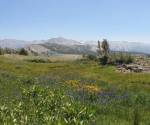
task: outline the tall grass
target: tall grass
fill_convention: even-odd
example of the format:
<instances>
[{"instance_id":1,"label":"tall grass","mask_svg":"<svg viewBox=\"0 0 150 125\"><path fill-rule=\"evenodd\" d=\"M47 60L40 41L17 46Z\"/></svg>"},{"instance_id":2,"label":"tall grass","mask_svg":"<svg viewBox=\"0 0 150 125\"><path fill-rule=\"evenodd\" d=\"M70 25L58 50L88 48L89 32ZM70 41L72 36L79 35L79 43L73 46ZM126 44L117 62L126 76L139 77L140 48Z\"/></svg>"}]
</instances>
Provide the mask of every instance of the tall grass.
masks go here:
<instances>
[{"instance_id":1,"label":"tall grass","mask_svg":"<svg viewBox=\"0 0 150 125\"><path fill-rule=\"evenodd\" d=\"M35 63L22 60L23 61L14 60L1 57L0 58L0 121L1 124L52 124L59 124L64 125L73 124L78 125L82 124L103 125L132 125L136 124L145 125L149 125L150 122L149 117L150 113L149 109L150 105L149 84L150 79L149 74L122 74L115 72L114 66L102 66L93 61L86 61L86 63L82 61L69 62L41 63ZM136 106L138 109L137 111Z\"/></svg>"}]
</instances>

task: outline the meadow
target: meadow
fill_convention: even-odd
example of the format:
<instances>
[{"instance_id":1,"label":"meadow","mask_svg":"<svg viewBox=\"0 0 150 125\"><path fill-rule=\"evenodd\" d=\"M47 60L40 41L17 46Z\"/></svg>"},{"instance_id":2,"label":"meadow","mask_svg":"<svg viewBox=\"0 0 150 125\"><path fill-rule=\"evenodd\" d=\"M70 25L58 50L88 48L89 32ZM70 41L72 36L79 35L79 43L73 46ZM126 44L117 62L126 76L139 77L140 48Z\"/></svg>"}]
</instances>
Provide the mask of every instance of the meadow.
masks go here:
<instances>
[{"instance_id":1,"label":"meadow","mask_svg":"<svg viewBox=\"0 0 150 125\"><path fill-rule=\"evenodd\" d=\"M0 56L0 123L6 125L30 125L28 124L41 125L45 124L48 125L150 125L150 74L146 73L122 73L116 72L115 66L103 66L94 61L84 60L79 59L70 61L66 60L52 60L43 62L35 59L28 59L28 57L23 57L12 58L8 56Z\"/></svg>"}]
</instances>

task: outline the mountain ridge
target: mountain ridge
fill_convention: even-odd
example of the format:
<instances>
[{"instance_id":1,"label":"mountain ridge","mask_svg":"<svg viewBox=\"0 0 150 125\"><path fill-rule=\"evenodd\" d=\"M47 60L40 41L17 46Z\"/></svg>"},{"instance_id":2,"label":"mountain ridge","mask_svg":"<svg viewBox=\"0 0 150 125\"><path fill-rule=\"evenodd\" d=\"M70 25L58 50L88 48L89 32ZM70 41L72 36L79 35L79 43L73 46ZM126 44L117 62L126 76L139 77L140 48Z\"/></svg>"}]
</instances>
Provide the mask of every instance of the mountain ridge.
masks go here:
<instances>
[{"instance_id":1,"label":"mountain ridge","mask_svg":"<svg viewBox=\"0 0 150 125\"><path fill-rule=\"evenodd\" d=\"M5 47L15 49L21 48L25 48L28 50L32 49L38 53L38 51L40 51L39 53L43 53L49 51L48 53L55 54L53 53L64 54L84 54L86 53L91 54L96 53L97 47L97 41L85 41L83 42L75 40L63 38L64 37L56 37L58 38L53 38L46 40L39 40L29 41L10 39L5 39L1 40L0 38L0 47L5 48ZM134 52L138 52L150 54L150 44L146 43L142 43L123 41L109 41L110 49L113 51L119 51Z\"/></svg>"}]
</instances>

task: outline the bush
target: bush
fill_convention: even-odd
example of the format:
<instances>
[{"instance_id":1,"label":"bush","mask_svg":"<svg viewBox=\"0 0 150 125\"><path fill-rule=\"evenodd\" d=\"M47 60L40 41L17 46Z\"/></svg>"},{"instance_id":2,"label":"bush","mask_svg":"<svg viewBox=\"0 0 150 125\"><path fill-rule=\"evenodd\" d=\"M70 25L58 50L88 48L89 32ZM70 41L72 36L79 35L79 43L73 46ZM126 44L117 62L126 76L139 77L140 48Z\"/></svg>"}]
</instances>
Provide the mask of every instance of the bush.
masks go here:
<instances>
[{"instance_id":1,"label":"bush","mask_svg":"<svg viewBox=\"0 0 150 125\"><path fill-rule=\"evenodd\" d=\"M4 105L0 107L0 123L3 124L17 124L15 125L24 124L22 125L30 124L39 125L37 124L43 125L41 124L48 125L87 125L91 121L93 117L93 113L92 109L89 108L78 102L76 102L61 92L56 90L51 91L50 88L45 88L34 86L29 89L30 90L24 89L23 92L21 100L16 100L12 102L10 102L11 106L7 107Z\"/></svg>"},{"instance_id":2,"label":"bush","mask_svg":"<svg viewBox=\"0 0 150 125\"><path fill-rule=\"evenodd\" d=\"M98 58L94 55L87 55L87 59L89 60L93 60L96 61L97 59Z\"/></svg>"},{"instance_id":3,"label":"bush","mask_svg":"<svg viewBox=\"0 0 150 125\"><path fill-rule=\"evenodd\" d=\"M108 62L106 63L114 65L119 64L129 64L133 62L134 60L134 59L131 55L126 53L120 53L122 52L118 53L114 53L109 55Z\"/></svg>"},{"instance_id":4,"label":"bush","mask_svg":"<svg viewBox=\"0 0 150 125\"><path fill-rule=\"evenodd\" d=\"M0 55L7 54L16 54L17 52L15 49L7 48L2 49L4 48L0 48Z\"/></svg>"},{"instance_id":5,"label":"bush","mask_svg":"<svg viewBox=\"0 0 150 125\"><path fill-rule=\"evenodd\" d=\"M52 62L48 59L36 58L34 59L30 59L26 61L37 63L48 63Z\"/></svg>"},{"instance_id":6,"label":"bush","mask_svg":"<svg viewBox=\"0 0 150 125\"><path fill-rule=\"evenodd\" d=\"M101 65L106 65L108 61L108 57L107 56L103 56L99 58L99 61Z\"/></svg>"},{"instance_id":7,"label":"bush","mask_svg":"<svg viewBox=\"0 0 150 125\"><path fill-rule=\"evenodd\" d=\"M110 54L107 56L103 56L99 57L99 63L102 65L110 64L111 65L125 64L129 64L133 62L134 60L134 59L130 54L119 52L121 53L114 53Z\"/></svg>"},{"instance_id":8,"label":"bush","mask_svg":"<svg viewBox=\"0 0 150 125\"><path fill-rule=\"evenodd\" d=\"M0 55L3 55L4 53L4 49L2 48L0 48Z\"/></svg>"},{"instance_id":9,"label":"bush","mask_svg":"<svg viewBox=\"0 0 150 125\"><path fill-rule=\"evenodd\" d=\"M4 51L6 54L10 54L14 53L14 50L9 48L5 48Z\"/></svg>"},{"instance_id":10,"label":"bush","mask_svg":"<svg viewBox=\"0 0 150 125\"><path fill-rule=\"evenodd\" d=\"M19 54L22 55L26 55L27 57L28 53L23 47L21 50L20 48Z\"/></svg>"}]
</instances>

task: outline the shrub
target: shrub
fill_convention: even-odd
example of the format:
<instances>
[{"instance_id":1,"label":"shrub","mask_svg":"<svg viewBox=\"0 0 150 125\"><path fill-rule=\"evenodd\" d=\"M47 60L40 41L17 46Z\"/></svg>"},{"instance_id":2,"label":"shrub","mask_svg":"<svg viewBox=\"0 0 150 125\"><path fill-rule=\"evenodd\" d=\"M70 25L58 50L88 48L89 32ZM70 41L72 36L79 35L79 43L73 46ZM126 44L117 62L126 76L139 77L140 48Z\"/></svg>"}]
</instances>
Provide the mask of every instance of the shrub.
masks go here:
<instances>
[{"instance_id":1,"label":"shrub","mask_svg":"<svg viewBox=\"0 0 150 125\"><path fill-rule=\"evenodd\" d=\"M134 60L134 58L129 54L121 52L117 53L113 53L108 55L110 56L103 56L99 57L99 62L101 65L112 64L110 65L124 64L129 64L133 62Z\"/></svg>"},{"instance_id":2,"label":"shrub","mask_svg":"<svg viewBox=\"0 0 150 125\"><path fill-rule=\"evenodd\" d=\"M107 56L103 56L99 58L99 63L102 65L106 65L108 61L108 57Z\"/></svg>"},{"instance_id":3,"label":"shrub","mask_svg":"<svg viewBox=\"0 0 150 125\"><path fill-rule=\"evenodd\" d=\"M22 55L26 55L27 57L28 53L23 47L21 50L20 48L19 54Z\"/></svg>"},{"instance_id":4,"label":"shrub","mask_svg":"<svg viewBox=\"0 0 150 125\"><path fill-rule=\"evenodd\" d=\"M2 48L0 48L0 55L3 55L4 53L4 49Z\"/></svg>"},{"instance_id":5,"label":"shrub","mask_svg":"<svg viewBox=\"0 0 150 125\"><path fill-rule=\"evenodd\" d=\"M72 99L65 95L61 92L56 90L51 91L50 88L45 88L34 86L29 90L25 89L23 90L23 94L21 100L16 100L10 103L13 105L10 108L5 106L1 106L0 109L0 123L5 124L35 124L54 125L59 125L57 124L66 125L87 125L91 121L93 117L93 113L92 109L89 108L78 102L76 102Z\"/></svg>"},{"instance_id":6,"label":"shrub","mask_svg":"<svg viewBox=\"0 0 150 125\"><path fill-rule=\"evenodd\" d=\"M93 60L96 61L97 59L98 58L94 55L90 55L92 54L88 55L87 56L88 61L89 60Z\"/></svg>"},{"instance_id":7,"label":"shrub","mask_svg":"<svg viewBox=\"0 0 150 125\"><path fill-rule=\"evenodd\" d=\"M117 64L129 64L133 62L134 60L134 59L130 54L119 52L120 53L116 53L110 54L108 60L108 64L116 65Z\"/></svg>"},{"instance_id":8,"label":"shrub","mask_svg":"<svg viewBox=\"0 0 150 125\"><path fill-rule=\"evenodd\" d=\"M36 59L30 59L26 61L37 63L48 63L52 62L48 59L38 58L34 58Z\"/></svg>"},{"instance_id":9,"label":"shrub","mask_svg":"<svg viewBox=\"0 0 150 125\"><path fill-rule=\"evenodd\" d=\"M13 53L13 49L7 48L5 48L4 51L6 54L12 54Z\"/></svg>"}]
</instances>

